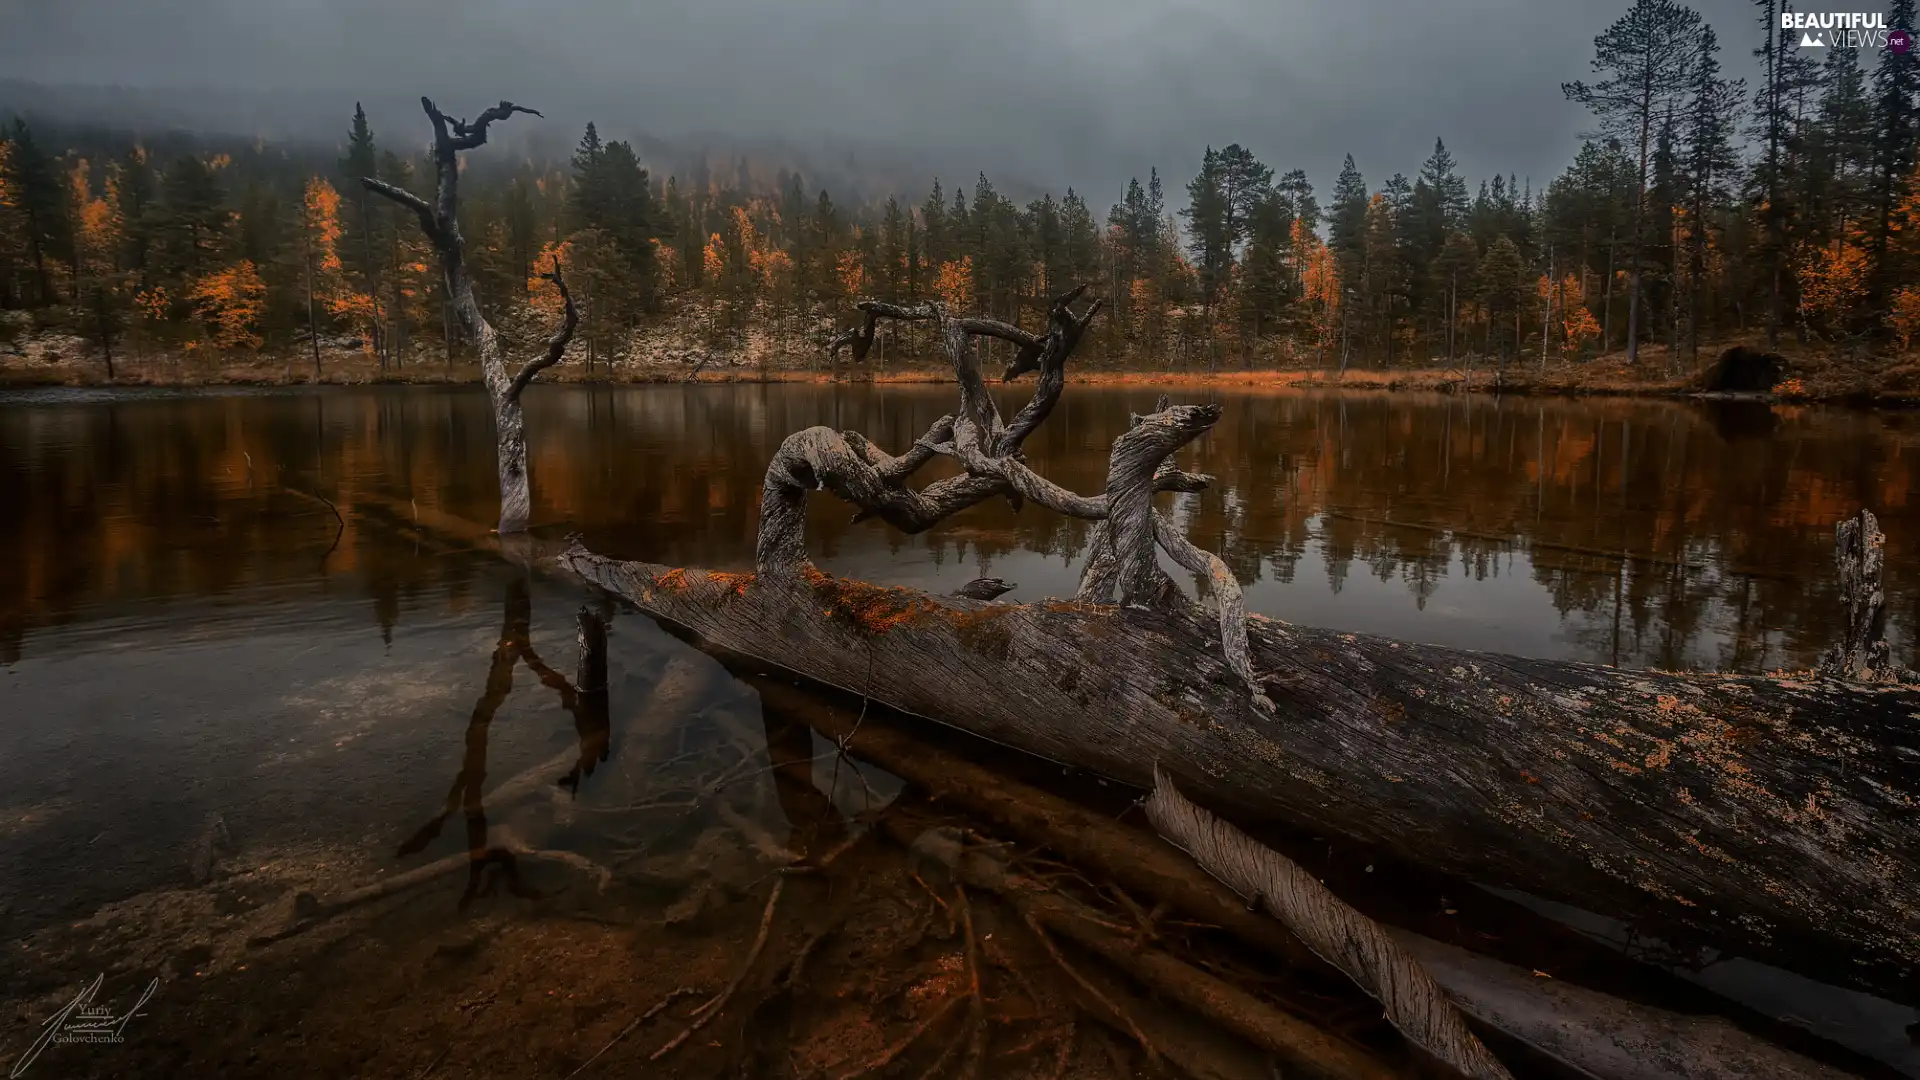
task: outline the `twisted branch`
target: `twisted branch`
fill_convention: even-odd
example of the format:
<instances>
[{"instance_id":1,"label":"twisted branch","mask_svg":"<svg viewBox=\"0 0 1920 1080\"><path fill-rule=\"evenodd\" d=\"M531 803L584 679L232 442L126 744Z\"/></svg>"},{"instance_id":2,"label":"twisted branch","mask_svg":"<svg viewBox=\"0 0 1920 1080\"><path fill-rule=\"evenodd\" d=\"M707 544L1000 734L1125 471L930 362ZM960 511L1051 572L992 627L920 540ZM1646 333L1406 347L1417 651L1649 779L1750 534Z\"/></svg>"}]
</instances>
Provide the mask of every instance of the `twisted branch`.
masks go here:
<instances>
[{"instance_id":1,"label":"twisted branch","mask_svg":"<svg viewBox=\"0 0 1920 1080\"><path fill-rule=\"evenodd\" d=\"M889 455L861 434L814 427L788 436L770 462L763 491L756 564L761 576L796 577L808 564L803 535L806 495L824 489L859 507L855 522L876 516L908 533L919 533L959 511L999 495L1019 505L1029 500L1061 514L1094 522L1092 553L1080 591L1080 599L1107 602L1117 586L1128 605L1165 605L1179 596L1179 589L1157 568L1155 548L1164 548L1182 567L1209 578L1219 603L1223 651L1231 669L1246 683L1254 708L1272 711L1252 670L1240 588L1222 561L1192 544L1154 511L1150 498L1158 491L1200 491L1212 478L1179 470L1169 457L1219 421L1218 405L1170 407L1164 395L1152 415L1134 417L1130 430L1114 443L1106 491L1093 497L1072 492L1036 473L1024 460L1022 444L1050 415L1064 390L1067 361L1103 304L1094 300L1082 314L1073 310L1088 288L1082 284L1051 301L1046 333L1035 334L998 320L951 315L938 300L905 305L870 300L861 302L862 324L836 335L828 344L830 354L849 346L856 360L865 359L881 319L930 324L942 341L961 391L961 409L938 420L902 456ZM974 339L991 336L1020 346L1002 381L1038 371L1034 395L1010 422L1003 422L984 381ZM965 472L915 492L905 481L936 455L956 458Z\"/></svg>"},{"instance_id":2,"label":"twisted branch","mask_svg":"<svg viewBox=\"0 0 1920 1080\"><path fill-rule=\"evenodd\" d=\"M1511 1075L1470 1030L1444 990L1382 927L1340 900L1306 870L1190 801L1156 767L1154 789L1144 808L1155 829L1172 844L1188 852L1202 869L1283 922L1317 954L1342 970L1362 989L1380 1001L1390 1022L1413 1042L1472 1080L1511 1080Z\"/></svg>"},{"instance_id":3,"label":"twisted branch","mask_svg":"<svg viewBox=\"0 0 1920 1080\"><path fill-rule=\"evenodd\" d=\"M559 258L555 255L551 272L540 276L554 283L563 301L564 311L562 324L548 341L546 353L524 365L508 387L507 396L515 401L539 372L559 362L576 330L579 318L575 302L565 282Z\"/></svg>"}]
</instances>

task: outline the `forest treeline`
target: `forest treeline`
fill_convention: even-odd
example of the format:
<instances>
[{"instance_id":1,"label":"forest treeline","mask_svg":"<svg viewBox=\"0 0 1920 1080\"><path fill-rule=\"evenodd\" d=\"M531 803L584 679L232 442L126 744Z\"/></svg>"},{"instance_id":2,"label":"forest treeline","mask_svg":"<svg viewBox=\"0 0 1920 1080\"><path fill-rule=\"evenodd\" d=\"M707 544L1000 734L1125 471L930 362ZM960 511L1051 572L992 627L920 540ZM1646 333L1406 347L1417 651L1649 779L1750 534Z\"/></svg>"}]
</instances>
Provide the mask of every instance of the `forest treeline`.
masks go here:
<instances>
[{"instance_id":1,"label":"forest treeline","mask_svg":"<svg viewBox=\"0 0 1920 1080\"><path fill-rule=\"evenodd\" d=\"M1111 307L1088 351L1104 362L1151 367L1290 364L1427 366L1473 356L1544 364L1653 345L1668 375L1690 366L1705 343L1749 334L1860 353L1905 352L1920 329L1920 55L1888 49L1802 48L1776 0L1756 0L1751 36L1758 86L1724 76L1716 31L1675 0L1639 0L1595 41L1592 80L1565 83L1562 92L1591 111L1593 129L1566 170L1543 185L1498 173L1471 185L1439 138L1417 173L1370 184L1350 154L1331 189L1318 195L1304 171L1266 164L1240 144L1210 149L1172 200L1156 168L1103 209L1073 188L1018 204L983 175L913 197L844 205L792 172L655 177L627 141L603 140L590 123L569 161L483 159L465 177L461 214L476 286L489 315L508 327L533 327L560 307L545 272L557 258L583 307L576 352L591 365L628 356L640 328L677 319L712 349L738 348L757 333L795 351L812 350L853 317L853 298L942 299L952 306L1017 320L1077 282L1091 282ZM0 143L0 307L88 339L110 366L115 350L310 352L318 368L322 342L356 342L390 368L456 352L433 257L404 211L364 193L357 178L371 175L424 193L432 178L410 126L376 135L357 109L341 152L94 130L41 131L15 117ZM1888 25L1912 28L1915 0L1896 0Z\"/></svg>"}]
</instances>

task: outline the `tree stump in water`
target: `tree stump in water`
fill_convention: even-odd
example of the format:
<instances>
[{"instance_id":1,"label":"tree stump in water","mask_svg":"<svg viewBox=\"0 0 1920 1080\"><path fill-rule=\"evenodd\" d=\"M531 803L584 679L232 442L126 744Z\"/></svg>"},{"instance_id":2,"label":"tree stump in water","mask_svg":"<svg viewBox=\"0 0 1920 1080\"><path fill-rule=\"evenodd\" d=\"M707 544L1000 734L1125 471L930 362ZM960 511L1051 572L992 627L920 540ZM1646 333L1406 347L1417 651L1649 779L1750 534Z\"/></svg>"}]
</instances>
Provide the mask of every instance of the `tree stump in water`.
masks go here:
<instances>
[{"instance_id":1,"label":"tree stump in water","mask_svg":"<svg viewBox=\"0 0 1920 1080\"><path fill-rule=\"evenodd\" d=\"M1885 539L1872 512L1863 508L1857 517L1836 523L1836 560L1845 614L1842 642L1822 656L1818 669L1825 675L1866 682L1895 682L1910 674L1895 667L1884 635L1886 618L1882 578Z\"/></svg>"}]
</instances>

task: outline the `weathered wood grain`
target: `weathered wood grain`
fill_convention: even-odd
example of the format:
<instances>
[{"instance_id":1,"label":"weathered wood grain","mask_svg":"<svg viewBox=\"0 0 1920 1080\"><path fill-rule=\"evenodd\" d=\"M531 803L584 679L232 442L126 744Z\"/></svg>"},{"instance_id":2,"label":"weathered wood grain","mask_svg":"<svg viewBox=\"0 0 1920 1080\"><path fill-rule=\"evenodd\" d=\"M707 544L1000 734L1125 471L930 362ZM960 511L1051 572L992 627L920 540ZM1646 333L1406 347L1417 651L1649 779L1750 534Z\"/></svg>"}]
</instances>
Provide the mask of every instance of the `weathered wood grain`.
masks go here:
<instances>
[{"instance_id":1,"label":"weathered wood grain","mask_svg":"<svg viewBox=\"0 0 1920 1080\"><path fill-rule=\"evenodd\" d=\"M364 188L416 213L422 231L438 253L450 304L464 335L475 344L494 413L501 506L498 530L503 536L526 531L531 507L521 394L541 370L560 362L578 324L578 312L556 256L550 273L541 275L555 284L563 303L563 321L549 340L543 353L509 375L504 342L481 311L465 261L464 241L458 217L459 152L485 145L489 125L518 113L542 115L535 110L504 101L485 110L472 122L447 117L425 96L420 102L434 129L435 198L432 203L410 191L371 177L360 178Z\"/></svg>"},{"instance_id":2,"label":"weathered wood grain","mask_svg":"<svg viewBox=\"0 0 1920 1080\"><path fill-rule=\"evenodd\" d=\"M1392 852L1411 862L1633 920L1906 1002L1920 997L1920 687L1819 678L1686 675L1521 659L1290 625L1256 616L1245 620L1254 671L1273 712L1262 711L1223 657L1218 623L1190 607L1127 608L1078 602L986 603L834 578L811 568L773 579L613 561L574 545L561 563L655 616L709 641L924 717L1145 789L1157 762L1203 805L1247 819L1282 818Z\"/></svg>"}]
</instances>

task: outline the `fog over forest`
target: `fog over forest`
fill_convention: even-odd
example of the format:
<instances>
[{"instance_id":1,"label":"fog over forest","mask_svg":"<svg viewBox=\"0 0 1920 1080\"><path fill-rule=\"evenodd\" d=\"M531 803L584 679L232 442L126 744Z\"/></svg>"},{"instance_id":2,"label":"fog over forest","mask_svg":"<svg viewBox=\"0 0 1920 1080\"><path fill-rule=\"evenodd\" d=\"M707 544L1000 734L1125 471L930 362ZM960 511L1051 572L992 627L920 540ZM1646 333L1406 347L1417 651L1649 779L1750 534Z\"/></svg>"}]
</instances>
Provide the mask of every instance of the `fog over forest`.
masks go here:
<instances>
[{"instance_id":1,"label":"fog over forest","mask_svg":"<svg viewBox=\"0 0 1920 1080\"><path fill-rule=\"evenodd\" d=\"M1106 199L1152 167L1185 175L1207 146L1241 142L1263 158L1329 183L1347 152L1372 176L1414 171L1441 136L1470 176L1509 172L1542 184L1566 165L1591 119L1558 92L1561 81L1588 77L1593 37L1618 15L1616 4L1479 0L1416 8L1383 0L1276 4L1236 0L1167 4L1128 0L979 0L973 3L732 0L636 5L613 0L168 0L0 0L0 105L63 120L115 118L133 129L155 126L341 142L356 98L382 132L425 136L415 99L426 92L457 114L505 97L542 108L551 122L511 131L506 145L565 151L589 119L611 138L646 136L680 149L773 154L813 172L918 193L932 174L966 180L983 168L1012 192L1077 186ZM1746 74L1761 33L1755 8L1738 0L1695 5L1719 32L1730 74Z\"/></svg>"}]
</instances>

